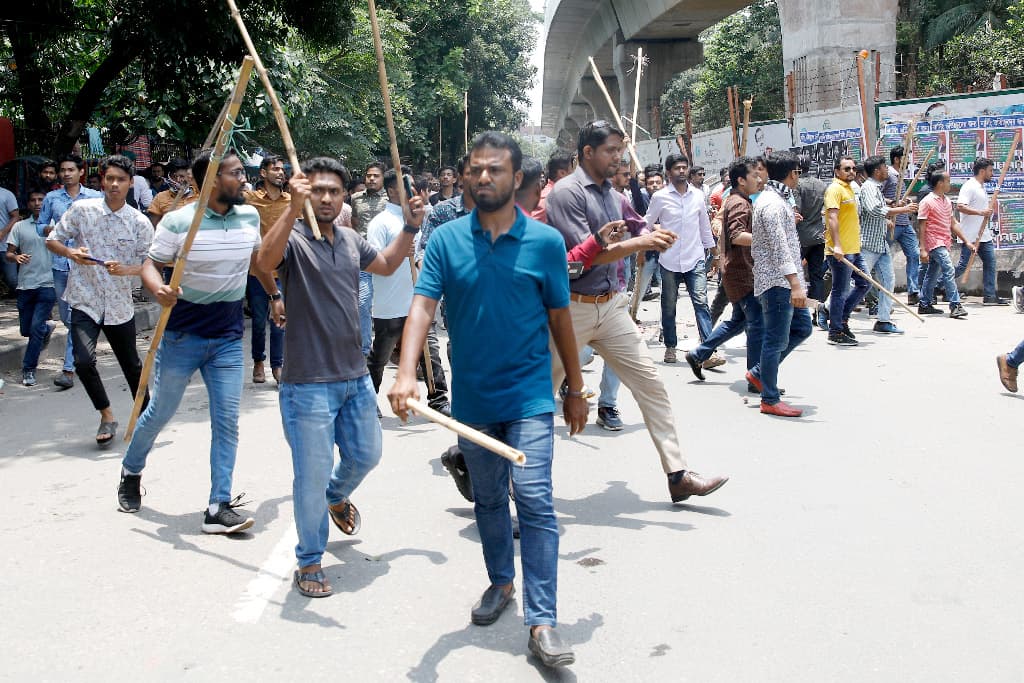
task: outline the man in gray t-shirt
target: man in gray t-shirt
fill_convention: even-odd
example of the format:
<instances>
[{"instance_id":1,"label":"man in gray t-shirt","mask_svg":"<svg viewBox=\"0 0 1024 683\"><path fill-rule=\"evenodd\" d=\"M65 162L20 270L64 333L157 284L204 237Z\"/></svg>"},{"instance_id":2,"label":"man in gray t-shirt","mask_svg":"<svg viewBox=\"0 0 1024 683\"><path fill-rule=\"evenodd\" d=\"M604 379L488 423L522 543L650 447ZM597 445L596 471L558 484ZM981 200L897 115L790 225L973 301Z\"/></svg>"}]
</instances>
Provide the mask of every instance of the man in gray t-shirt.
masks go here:
<instances>
[{"instance_id":1,"label":"man in gray t-shirt","mask_svg":"<svg viewBox=\"0 0 1024 683\"><path fill-rule=\"evenodd\" d=\"M320 565L328 537L330 519L344 534L354 535L360 527L360 514L350 500L351 494L381 458L382 436L376 409L376 397L361 350L358 295L360 271L389 276L403 265L424 217L421 198L411 198L401 234L379 252L355 231L333 226L343 207L345 169L334 158L318 157L306 161L290 182L291 204L265 236L257 259L260 271L278 270L290 317L285 333L285 356L280 391L280 405L284 431L293 455L293 505L298 536L295 584L301 595L322 598L333 593ZM301 218L303 204L310 199L324 239L316 240L309 226ZM335 465L333 450L336 444L341 451L341 460ZM275 322L284 325L284 315Z\"/></svg>"},{"instance_id":2,"label":"man in gray t-shirt","mask_svg":"<svg viewBox=\"0 0 1024 683\"><path fill-rule=\"evenodd\" d=\"M5 262L12 264L17 268L17 302L21 335L29 339L23 359L23 385L33 387L36 383L35 373L40 353L48 343L56 325L49 320L56 300L50 254L45 245L45 238L39 235L36 229L36 222L46 194L40 190L29 192L28 207L32 214L29 219L16 223L7 236Z\"/></svg>"},{"instance_id":3,"label":"man in gray t-shirt","mask_svg":"<svg viewBox=\"0 0 1024 683\"><path fill-rule=\"evenodd\" d=\"M807 262L808 286L807 291L808 297L820 301L824 298L825 248L823 213L824 196L827 186L822 180L809 174L810 160L809 155L799 155L801 174L794 196L796 203L795 207L801 218L797 223L797 232L800 240L801 256Z\"/></svg>"}]
</instances>

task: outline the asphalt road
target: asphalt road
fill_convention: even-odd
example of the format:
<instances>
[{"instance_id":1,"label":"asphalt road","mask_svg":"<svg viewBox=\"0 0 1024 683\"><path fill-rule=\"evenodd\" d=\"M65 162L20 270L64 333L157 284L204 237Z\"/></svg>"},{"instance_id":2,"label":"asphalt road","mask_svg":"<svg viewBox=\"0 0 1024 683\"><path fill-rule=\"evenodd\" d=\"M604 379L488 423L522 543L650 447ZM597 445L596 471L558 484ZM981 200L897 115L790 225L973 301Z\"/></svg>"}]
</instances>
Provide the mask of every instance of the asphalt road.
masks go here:
<instances>
[{"instance_id":1,"label":"asphalt road","mask_svg":"<svg viewBox=\"0 0 1024 683\"><path fill-rule=\"evenodd\" d=\"M993 357L1024 337L1024 316L974 303L965 322L936 317L923 326L902 314L903 338L876 337L862 315L852 322L863 343L855 349L829 347L820 331L785 363L780 377L789 401L808 410L800 421L762 416L744 392L742 347L726 348L730 363L698 386L685 364L661 366L662 347L650 344L672 397L682 442L694 470L732 476L726 488L691 505L670 505L658 459L627 390L620 397L626 429L613 435L594 426L570 441L558 420L554 492L560 521L559 630L575 646L577 665L550 673L528 656L519 603L490 628L469 625L469 610L487 583L471 507L458 494L438 459L453 437L420 419L402 427L385 406L384 461L353 497L363 514L362 532L350 539L333 530L324 564L336 592L330 599L308 600L291 589L293 535L290 453L283 439L274 384L246 385L234 489L254 499L255 529L236 538L203 535L199 523L208 492L208 418L205 389L196 378L177 417L159 439L144 475L143 511L133 516L115 511L121 443L102 453L91 444L97 420L81 387L55 394L45 367L38 388L24 389L11 374L0 396L3 443L0 453L2 619L3 680L49 680L662 681L1024 681L1024 594L1018 588L1023 565L1024 467L1014 429L1022 404L998 385ZM101 364L123 426L131 399L109 352ZM688 301L682 299L680 321L683 349L696 337ZM600 375L599 358L584 376L596 388Z\"/></svg>"}]
</instances>

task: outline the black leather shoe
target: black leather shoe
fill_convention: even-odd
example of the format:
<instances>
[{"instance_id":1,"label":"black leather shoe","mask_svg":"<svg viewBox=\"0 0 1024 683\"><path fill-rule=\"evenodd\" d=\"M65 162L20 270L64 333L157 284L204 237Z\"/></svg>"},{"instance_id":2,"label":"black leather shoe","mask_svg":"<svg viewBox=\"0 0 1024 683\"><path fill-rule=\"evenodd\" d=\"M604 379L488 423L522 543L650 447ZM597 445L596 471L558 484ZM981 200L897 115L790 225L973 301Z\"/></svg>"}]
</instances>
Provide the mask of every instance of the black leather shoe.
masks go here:
<instances>
[{"instance_id":1,"label":"black leather shoe","mask_svg":"<svg viewBox=\"0 0 1024 683\"><path fill-rule=\"evenodd\" d=\"M696 378L701 381L705 381L701 362L696 359L691 352L686 352L684 357Z\"/></svg>"},{"instance_id":2,"label":"black leather shoe","mask_svg":"<svg viewBox=\"0 0 1024 683\"><path fill-rule=\"evenodd\" d=\"M446 450L441 457L441 463L453 478L460 494L469 502L474 502L474 496L470 478L463 454L457 444Z\"/></svg>"},{"instance_id":3,"label":"black leather shoe","mask_svg":"<svg viewBox=\"0 0 1024 683\"><path fill-rule=\"evenodd\" d=\"M503 588L492 585L486 589L471 613L471 620L474 625L489 625L494 623L507 606L515 592L513 586L506 592Z\"/></svg>"},{"instance_id":4,"label":"black leather shoe","mask_svg":"<svg viewBox=\"0 0 1024 683\"><path fill-rule=\"evenodd\" d=\"M568 666L574 663L575 656L571 648L563 642L555 629L542 629L531 635L528 646L529 650L537 656L545 666L552 667Z\"/></svg>"}]
</instances>

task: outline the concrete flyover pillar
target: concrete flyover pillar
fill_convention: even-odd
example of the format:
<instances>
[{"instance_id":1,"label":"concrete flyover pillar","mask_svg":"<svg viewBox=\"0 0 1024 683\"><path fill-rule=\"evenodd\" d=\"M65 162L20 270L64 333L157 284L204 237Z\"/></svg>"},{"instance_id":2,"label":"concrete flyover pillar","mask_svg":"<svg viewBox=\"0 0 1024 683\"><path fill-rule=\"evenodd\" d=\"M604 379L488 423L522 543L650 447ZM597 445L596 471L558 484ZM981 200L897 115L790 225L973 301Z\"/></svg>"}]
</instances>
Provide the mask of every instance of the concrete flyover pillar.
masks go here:
<instances>
[{"instance_id":1,"label":"concrete flyover pillar","mask_svg":"<svg viewBox=\"0 0 1024 683\"><path fill-rule=\"evenodd\" d=\"M878 96L880 100L894 99L895 95L896 18L899 0L778 0L783 41L784 71L793 73L796 98L796 114L857 106L856 54L863 49L871 51L869 60L865 65L866 87L869 107L874 100L875 93L876 55L879 60Z\"/></svg>"},{"instance_id":2,"label":"concrete flyover pillar","mask_svg":"<svg viewBox=\"0 0 1024 683\"><path fill-rule=\"evenodd\" d=\"M586 74L580 79L579 90L579 95L590 107L589 117L585 120L605 119L614 123L614 118L604 96L588 68ZM619 88L618 79L602 73L602 78L613 102L617 102L619 98ZM580 121L581 125L586 121ZM575 102L571 108L576 106Z\"/></svg>"},{"instance_id":3,"label":"concrete flyover pillar","mask_svg":"<svg viewBox=\"0 0 1024 683\"><path fill-rule=\"evenodd\" d=\"M636 57L639 46L643 48L645 63L642 73L637 121L638 126L650 132L652 136L656 134L654 113L670 80L680 72L697 65L703 61L703 46L696 40L686 38L654 41L620 41L616 38L613 49L614 63L620 85L620 96L617 102L621 112L627 118L632 116L636 77ZM642 140L647 138L639 129L637 137Z\"/></svg>"}]
</instances>

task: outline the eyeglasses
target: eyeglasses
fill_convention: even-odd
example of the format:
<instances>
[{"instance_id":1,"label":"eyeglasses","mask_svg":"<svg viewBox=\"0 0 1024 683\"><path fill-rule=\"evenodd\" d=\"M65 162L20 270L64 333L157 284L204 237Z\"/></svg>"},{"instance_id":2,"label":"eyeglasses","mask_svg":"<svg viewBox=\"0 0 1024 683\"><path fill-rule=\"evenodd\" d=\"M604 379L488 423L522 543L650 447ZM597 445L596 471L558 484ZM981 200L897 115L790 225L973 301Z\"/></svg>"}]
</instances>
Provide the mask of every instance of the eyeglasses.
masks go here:
<instances>
[{"instance_id":1,"label":"eyeglasses","mask_svg":"<svg viewBox=\"0 0 1024 683\"><path fill-rule=\"evenodd\" d=\"M237 179L241 179L246 177L246 173L244 168L238 168L233 171L227 172L223 171L219 171L217 174L218 176L223 175L229 175Z\"/></svg>"},{"instance_id":2,"label":"eyeglasses","mask_svg":"<svg viewBox=\"0 0 1024 683\"><path fill-rule=\"evenodd\" d=\"M840 170L846 172L851 172L855 170L855 166L842 166L841 168L840 166Z\"/></svg>"}]
</instances>

